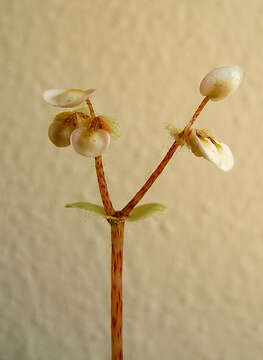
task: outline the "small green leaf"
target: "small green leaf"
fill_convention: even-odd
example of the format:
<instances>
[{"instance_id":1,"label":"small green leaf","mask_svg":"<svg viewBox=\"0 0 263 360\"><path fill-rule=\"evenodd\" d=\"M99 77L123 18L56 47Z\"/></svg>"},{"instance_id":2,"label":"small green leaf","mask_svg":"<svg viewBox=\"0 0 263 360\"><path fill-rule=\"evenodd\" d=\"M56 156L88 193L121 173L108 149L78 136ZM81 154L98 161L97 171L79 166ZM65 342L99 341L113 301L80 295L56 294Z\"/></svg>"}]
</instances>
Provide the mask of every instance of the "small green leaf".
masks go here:
<instances>
[{"instance_id":1,"label":"small green leaf","mask_svg":"<svg viewBox=\"0 0 263 360\"><path fill-rule=\"evenodd\" d=\"M141 206L139 206L132 210L130 214L126 220L129 221L138 221L142 219L146 218L159 211L163 211L165 208L165 206L161 204L157 203L151 203L149 204L145 204ZM107 216L104 210L103 206L101 206L87 202L78 202L74 203L65 205L66 208L77 208L92 212L107 219L113 219L111 220L118 219L112 216Z\"/></svg>"},{"instance_id":2,"label":"small green leaf","mask_svg":"<svg viewBox=\"0 0 263 360\"><path fill-rule=\"evenodd\" d=\"M98 205L87 202L78 202L74 203L65 205L66 208L77 208L92 212L96 214L101 216L106 217L106 214L103 207Z\"/></svg>"},{"instance_id":3,"label":"small green leaf","mask_svg":"<svg viewBox=\"0 0 263 360\"><path fill-rule=\"evenodd\" d=\"M141 206L139 206L132 210L128 218L127 217L127 221L137 221L150 216L156 212L165 210L165 206L161 204L157 203L148 203L150 204L145 204Z\"/></svg>"}]
</instances>

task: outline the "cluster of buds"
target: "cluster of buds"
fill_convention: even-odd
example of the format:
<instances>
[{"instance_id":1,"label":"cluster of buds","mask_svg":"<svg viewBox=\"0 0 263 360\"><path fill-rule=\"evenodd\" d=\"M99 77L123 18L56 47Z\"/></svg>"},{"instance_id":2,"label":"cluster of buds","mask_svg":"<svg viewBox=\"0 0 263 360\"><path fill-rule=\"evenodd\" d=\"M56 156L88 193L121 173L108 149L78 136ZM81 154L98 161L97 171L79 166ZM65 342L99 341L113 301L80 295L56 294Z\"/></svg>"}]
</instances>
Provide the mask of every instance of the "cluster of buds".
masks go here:
<instances>
[{"instance_id":1,"label":"cluster of buds","mask_svg":"<svg viewBox=\"0 0 263 360\"><path fill-rule=\"evenodd\" d=\"M49 138L54 145L60 147L65 147L71 144L75 151L80 154L89 157L95 157L101 155L108 147L112 138L116 138L119 136L118 131L118 127L115 121L108 117L100 115L95 116L93 109L88 98L88 97L95 89L82 90L78 89L51 89L44 92L43 97L46 102L54 106L64 108L74 108L86 102L86 105L71 111L61 112L57 114L49 127L48 134Z\"/></svg>"},{"instance_id":2,"label":"cluster of buds","mask_svg":"<svg viewBox=\"0 0 263 360\"><path fill-rule=\"evenodd\" d=\"M182 130L178 129L171 124L168 124L167 128L170 134L181 146L186 145L192 152L195 156L204 158L215 164L220 169L224 171L229 171L234 166L234 158L232 152L229 147L225 144L216 140L210 133L208 130L202 130L194 128L188 128L188 126ZM241 68L237 66L225 67L218 68L208 73L201 82L200 87L200 91L202 95L206 96L207 99L217 101L226 97L232 93L238 88L243 76L243 72Z\"/></svg>"}]
</instances>

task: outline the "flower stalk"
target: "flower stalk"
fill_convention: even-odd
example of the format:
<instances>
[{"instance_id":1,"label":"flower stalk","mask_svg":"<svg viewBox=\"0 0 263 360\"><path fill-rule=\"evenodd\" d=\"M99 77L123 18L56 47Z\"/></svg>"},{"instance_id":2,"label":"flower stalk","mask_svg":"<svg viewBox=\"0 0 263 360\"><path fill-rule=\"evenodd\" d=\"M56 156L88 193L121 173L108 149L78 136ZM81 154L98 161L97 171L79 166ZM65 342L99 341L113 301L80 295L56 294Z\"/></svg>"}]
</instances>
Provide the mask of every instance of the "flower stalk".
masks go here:
<instances>
[{"instance_id":1,"label":"flower stalk","mask_svg":"<svg viewBox=\"0 0 263 360\"><path fill-rule=\"evenodd\" d=\"M129 214L139 202L151 187L162 172L166 166L176 150L179 146L179 142L175 141L174 142L160 163L148 179L141 188L135 195L128 203L120 212L121 217L122 216L127 217Z\"/></svg>"},{"instance_id":2,"label":"flower stalk","mask_svg":"<svg viewBox=\"0 0 263 360\"><path fill-rule=\"evenodd\" d=\"M208 102L209 101L209 97L207 95L202 101L196 110L188 124L185 127L183 131L183 135L186 137L187 136L189 131L191 127L194 123L197 118L200 114L202 110L203 110L205 106Z\"/></svg>"},{"instance_id":3,"label":"flower stalk","mask_svg":"<svg viewBox=\"0 0 263 360\"><path fill-rule=\"evenodd\" d=\"M97 156L96 158L95 156L95 165L98 183L101 197L104 208L106 214L110 216L114 216L115 212L115 211L112 204L108 190L103 168L102 158L101 156Z\"/></svg>"}]
</instances>

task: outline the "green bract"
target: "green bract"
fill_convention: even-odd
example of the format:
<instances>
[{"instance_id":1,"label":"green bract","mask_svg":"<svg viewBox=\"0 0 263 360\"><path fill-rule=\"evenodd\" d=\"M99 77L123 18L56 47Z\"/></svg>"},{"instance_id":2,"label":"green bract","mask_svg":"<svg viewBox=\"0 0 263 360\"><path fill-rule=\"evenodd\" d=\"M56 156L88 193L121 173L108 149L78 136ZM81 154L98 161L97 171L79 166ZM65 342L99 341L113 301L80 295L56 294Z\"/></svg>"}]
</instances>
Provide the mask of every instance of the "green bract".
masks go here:
<instances>
[{"instance_id":1,"label":"green bract","mask_svg":"<svg viewBox=\"0 0 263 360\"><path fill-rule=\"evenodd\" d=\"M161 204L157 203L148 203L150 204L145 204L141 206L139 206L132 210L130 214L126 219L128 221L138 221L148 217L159 211L163 211L165 208L165 206ZM107 216L104 210L103 206L101 206L87 202L75 202L77 203L68 204L64 207L71 208L77 208L92 212L107 219L117 220L121 218L119 218L112 216Z\"/></svg>"},{"instance_id":2,"label":"green bract","mask_svg":"<svg viewBox=\"0 0 263 360\"><path fill-rule=\"evenodd\" d=\"M104 210L103 206L101 206L87 202L78 202L74 203L65 205L66 208L77 208L89 211L101 216L106 217L106 214Z\"/></svg>"},{"instance_id":3,"label":"green bract","mask_svg":"<svg viewBox=\"0 0 263 360\"><path fill-rule=\"evenodd\" d=\"M136 221L149 217L155 213L159 211L163 211L166 207L164 205L157 203L148 203L150 204L145 204L137 207L132 210L128 218L126 219L129 221Z\"/></svg>"}]
</instances>

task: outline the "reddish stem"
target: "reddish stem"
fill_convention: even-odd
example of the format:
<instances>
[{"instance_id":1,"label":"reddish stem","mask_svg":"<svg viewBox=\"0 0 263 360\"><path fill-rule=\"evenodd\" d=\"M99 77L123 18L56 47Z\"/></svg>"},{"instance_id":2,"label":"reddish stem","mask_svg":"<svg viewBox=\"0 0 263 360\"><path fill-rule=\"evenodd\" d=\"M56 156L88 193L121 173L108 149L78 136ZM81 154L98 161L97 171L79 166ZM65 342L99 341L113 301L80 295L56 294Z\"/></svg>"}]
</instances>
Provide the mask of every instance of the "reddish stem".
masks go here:
<instances>
[{"instance_id":1,"label":"reddish stem","mask_svg":"<svg viewBox=\"0 0 263 360\"><path fill-rule=\"evenodd\" d=\"M125 221L111 221L111 243L112 247L111 258L111 338L112 360L123 360L123 351L122 328L122 278L123 256L123 243L124 227Z\"/></svg>"},{"instance_id":2,"label":"reddish stem","mask_svg":"<svg viewBox=\"0 0 263 360\"><path fill-rule=\"evenodd\" d=\"M102 201L106 214L109 215L113 216L115 213L109 194L105 177L103 167L102 161L102 157L101 156L97 156L96 158L95 156L95 164L97 176L98 183Z\"/></svg>"},{"instance_id":3,"label":"reddish stem","mask_svg":"<svg viewBox=\"0 0 263 360\"><path fill-rule=\"evenodd\" d=\"M145 194L150 188L158 177L162 172L173 155L176 149L177 149L179 145L180 144L175 141L174 142L161 162L148 179L142 187L136 194L129 202L120 212L120 216L128 216L131 211L137 204L142 198Z\"/></svg>"},{"instance_id":4,"label":"reddish stem","mask_svg":"<svg viewBox=\"0 0 263 360\"><path fill-rule=\"evenodd\" d=\"M86 102L89 108L91 117L94 118L95 117L95 113L91 102L88 97L86 100Z\"/></svg>"},{"instance_id":5,"label":"reddish stem","mask_svg":"<svg viewBox=\"0 0 263 360\"><path fill-rule=\"evenodd\" d=\"M123 360L122 320L122 277L123 255L123 241L125 220L121 220L121 217L126 217L150 188L166 166L176 150L181 144L175 141L174 142L161 162L142 187L122 210L117 212L115 211L111 202L103 169L102 159L101 156L95 157L95 163L98 181L101 197L105 211L107 215L115 216L116 220L108 220L111 226L111 242L112 246L111 259L111 336L112 360ZM209 99L205 98L199 106L189 123L185 127L181 134L182 137L186 135L188 131L208 101ZM88 98L86 101L90 109L91 116L95 118L93 107Z\"/></svg>"},{"instance_id":6,"label":"reddish stem","mask_svg":"<svg viewBox=\"0 0 263 360\"><path fill-rule=\"evenodd\" d=\"M186 135L187 137L188 131L195 121L205 106L209 100L209 97L205 97L202 101L193 115L191 120L189 122L185 127L182 133L184 133L185 137Z\"/></svg>"},{"instance_id":7,"label":"reddish stem","mask_svg":"<svg viewBox=\"0 0 263 360\"><path fill-rule=\"evenodd\" d=\"M97 156L96 158L95 156L95 165L97 176L98 183L101 197L104 208L105 211L107 215L113 216L115 213L109 194L105 177L103 167L102 158L101 156ZM89 108L91 117L93 120L91 124L91 127L94 121L96 121L95 117L95 113L91 102L87 97L86 102Z\"/></svg>"}]
</instances>

